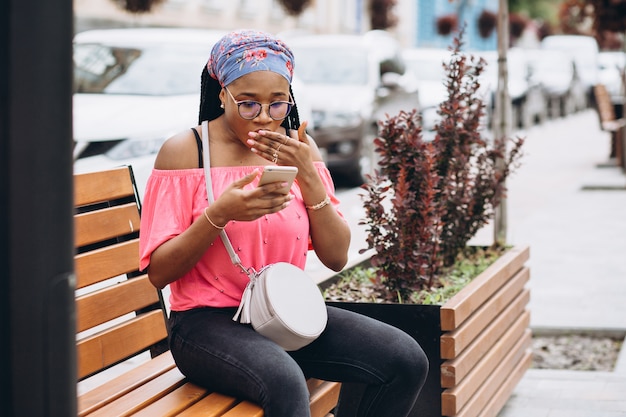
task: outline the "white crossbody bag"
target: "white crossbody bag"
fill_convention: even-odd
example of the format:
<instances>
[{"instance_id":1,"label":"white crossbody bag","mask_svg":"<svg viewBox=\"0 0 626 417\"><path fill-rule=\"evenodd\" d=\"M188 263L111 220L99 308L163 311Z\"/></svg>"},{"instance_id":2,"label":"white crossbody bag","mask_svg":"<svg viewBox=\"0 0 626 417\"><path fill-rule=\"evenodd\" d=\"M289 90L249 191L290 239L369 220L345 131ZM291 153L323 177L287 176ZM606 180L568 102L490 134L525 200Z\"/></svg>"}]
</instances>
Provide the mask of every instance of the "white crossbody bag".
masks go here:
<instances>
[{"instance_id":1,"label":"white crossbody bag","mask_svg":"<svg viewBox=\"0 0 626 417\"><path fill-rule=\"evenodd\" d=\"M287 262L280 262L266 266L259 271L243 266L225 231L221 229L220 236L230 256L232 263L246 273L250 280L245 289L238 310L232 320L250 324L257 332L272 340L287 351L298 350L315 340L325 329L327 321L327 310L322 294L311 278L301 269ZM203 121L202 127L203 161L209 204L214 202L210 170L210 155L208 139L208 121Z\"/></svg>"}]
</instances>

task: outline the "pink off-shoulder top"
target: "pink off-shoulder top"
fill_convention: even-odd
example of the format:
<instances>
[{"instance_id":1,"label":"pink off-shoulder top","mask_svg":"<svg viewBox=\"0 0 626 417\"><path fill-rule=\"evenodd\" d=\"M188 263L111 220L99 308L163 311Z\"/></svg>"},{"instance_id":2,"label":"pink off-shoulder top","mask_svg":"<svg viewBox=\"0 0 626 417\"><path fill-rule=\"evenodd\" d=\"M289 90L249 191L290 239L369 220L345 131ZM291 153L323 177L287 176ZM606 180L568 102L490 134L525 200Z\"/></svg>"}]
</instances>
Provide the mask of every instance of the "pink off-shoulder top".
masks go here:
<instances>
[{"instance_id":1,"label":"pink off-shoulder top","mask_svg":"<svg viewBox=\"0 0 626 417\"><path fill-rule=\"evenodd\" d=\"M149 267L151 253L163 243L186 230L196 218L203 216L203 210L208 206L204 170L200 168L180 170L153 170L147 182L142 209L140 236L140 269ZM288 262L304 269L307 253L310 247L308 214L299 187L296 180L291 189L294 199L288 207L277 213L264 216L254 221L230 221L225 230L243 265L258 270L269 264L277 262ZM182 311L204 306L221 307L238 307L244 289L248 281L248 276L233 264L220 238L216 238L196 266L170 285L170 308L174 311ZM245 167L211 167L214 197L218 198L227 186L259 167L249 166ZM330 174L323 162L314 163L336 210L339 204ZM256 187L257 179L245 187Z\"/></svg>"}]
</instances>

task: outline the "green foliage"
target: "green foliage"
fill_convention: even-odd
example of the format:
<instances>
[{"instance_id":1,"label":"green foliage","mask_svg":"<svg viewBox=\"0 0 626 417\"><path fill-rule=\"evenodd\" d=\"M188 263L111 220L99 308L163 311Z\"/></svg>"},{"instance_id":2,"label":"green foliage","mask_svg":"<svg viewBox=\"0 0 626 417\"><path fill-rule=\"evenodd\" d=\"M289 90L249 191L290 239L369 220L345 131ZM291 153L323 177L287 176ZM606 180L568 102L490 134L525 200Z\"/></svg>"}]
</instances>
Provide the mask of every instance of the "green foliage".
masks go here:
<instances>
[{"instance_id":1,"label":"green foliage","mask_svg":"<svg viewBox=\"0 0 626 417\"><path fill-rule=\"evenodd\" d=\"M556 23L556 18L559 6L562 0L509 0L509 13L519 13L527 15L530 19L538 19L543 21L547 21L552 23Z\"/></svg>"},{"instance_id":2,"label":"green foliage","mask_svg":"<svg viewBox=\"0 0 626 417\"><path fill-rule=\"evenodd\" d=\"M410 293L405 297L398 293L390 295L377 276L377 268L369 265L355 267L341 273L337 281L324 290L324 299L332 301L365 302L383 303L391 301L401 303L423 304L430 305L442 305L455 295L496 260L508 248L483 248L470 246L463 250L454 264L443 271L435 286Z\"/></svg>"},{"instance_id":3,"label":"green foliage","mask_svg":"<svg viewBox=\"0 0 626 417\"><path fill-rule=\"evenodd\" d=\"M505 180L517 165L521 154L522 139L512 140L504 138L492 142L482 137L481 130L485 109L479 91L479 77L486 64L482 59L477 60L461 53L463 30L454 42L449 63L444 64L446 75L445 79L448 95L438 108L442 120L435 126L436 138L430 142L422 140L421 120L416 111L403 112L382 122L380 136L373 141L380 158L380 171L370 177L363 187L366 193L363 197L366 217L361 223L367 226L367 249L375 249L371 262L377 269L377 285L386 289L388 299L409 299L414 293L441 287L441 271L452 265L474 235L493 217L494 209L500 202L505 192ZM503 160L502 169L495 167L498 160ZM506 149L510 140L511 150Z\"/></svg>"},{"instance_id":4,"label":"green foliage","mask_svg":"<svg viewBox=\"0 0 626 417\"><path fill-rule=\"evenodd\" d=\"M496 260L507 249L499 247L489 248L468 247L458 256L455 263L450 267L446 268L445 273L442 273L439 282L439 286L428 288L412 294L410 298L411 303L434 305L442 305L456 294L467 285L470 281L481 273Z\"/></svg>"}]
</instances>

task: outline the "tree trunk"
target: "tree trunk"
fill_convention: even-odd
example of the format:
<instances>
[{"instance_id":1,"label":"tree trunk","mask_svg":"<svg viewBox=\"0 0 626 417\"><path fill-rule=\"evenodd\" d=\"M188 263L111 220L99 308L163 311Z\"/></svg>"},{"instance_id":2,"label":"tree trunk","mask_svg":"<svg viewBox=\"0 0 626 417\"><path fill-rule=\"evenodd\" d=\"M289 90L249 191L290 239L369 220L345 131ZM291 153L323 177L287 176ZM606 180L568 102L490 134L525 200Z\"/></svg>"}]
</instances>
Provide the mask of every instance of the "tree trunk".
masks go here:
<instances>
[{"instance_id":1,"label":"tree trunk","mask_svg":"<svg viewBox=\"0 0 626 417\"><path fill-rule=\"evenodd\" d=\"M493 129L494 140L505 140L510 137L511 125L511 105L508 90L507 50L509 46L509 26L508 5L507 0L499 0L498 19L497 29L498 35L498 81L495 102L495 107ZM505 244L507 236L507 198L503 197L499 206L495 208L494 221L494 243L499 244ZM496 169L502 170L505 162L503 158L499 158L496 163Z\"/></svg>"}]
</instances>

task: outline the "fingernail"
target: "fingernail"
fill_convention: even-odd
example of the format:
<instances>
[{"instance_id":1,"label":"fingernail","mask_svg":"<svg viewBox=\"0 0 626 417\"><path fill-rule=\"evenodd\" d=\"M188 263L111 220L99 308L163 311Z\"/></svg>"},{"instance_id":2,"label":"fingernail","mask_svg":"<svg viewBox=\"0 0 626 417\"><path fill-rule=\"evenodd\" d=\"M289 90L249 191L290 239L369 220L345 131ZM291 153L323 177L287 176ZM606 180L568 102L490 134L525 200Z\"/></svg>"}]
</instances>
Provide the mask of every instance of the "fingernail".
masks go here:
<instances>
[{"instance_id":1,"label":"fingernail","mask_svg":"<svg viewBox=\"0 0 626 417\"><path fill-rule=\"evenodd\" d=\"M256 144L255 143L255 141L251 139L248 139L247 142L247 144L252 145Z\"/></svg>"}]
</instances>

